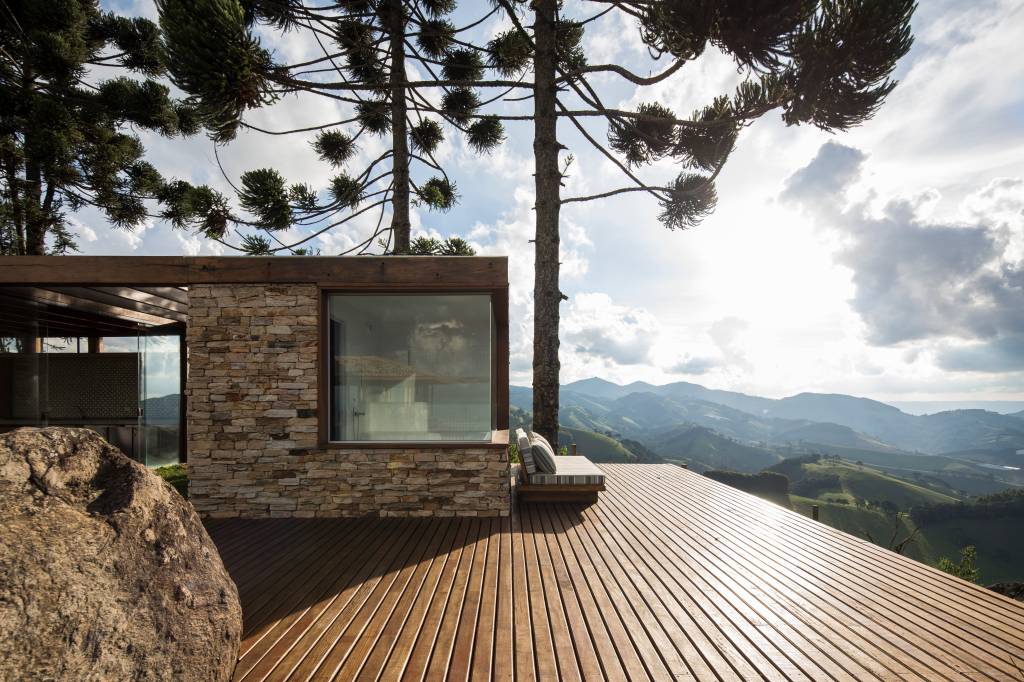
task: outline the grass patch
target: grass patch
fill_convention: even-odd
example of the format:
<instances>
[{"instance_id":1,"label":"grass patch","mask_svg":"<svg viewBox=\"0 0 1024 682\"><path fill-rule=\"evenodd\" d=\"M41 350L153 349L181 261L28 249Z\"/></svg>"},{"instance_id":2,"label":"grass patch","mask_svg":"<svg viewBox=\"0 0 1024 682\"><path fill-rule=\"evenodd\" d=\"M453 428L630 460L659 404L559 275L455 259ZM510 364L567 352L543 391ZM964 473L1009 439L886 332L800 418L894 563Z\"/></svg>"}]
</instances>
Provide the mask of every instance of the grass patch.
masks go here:
<instances>
[{"instance_id":1,"label":"grass patch","mask_svg":"<svg viewBox=\"0 0 1024 682\"><path fill-rule=\"evenodd\" d=\"M184 464L175 464L161 467L154 469L154 472L166 481L180 493L183 497L188 498L188 484L187 469Z\"/></svg>"}]
</instances>

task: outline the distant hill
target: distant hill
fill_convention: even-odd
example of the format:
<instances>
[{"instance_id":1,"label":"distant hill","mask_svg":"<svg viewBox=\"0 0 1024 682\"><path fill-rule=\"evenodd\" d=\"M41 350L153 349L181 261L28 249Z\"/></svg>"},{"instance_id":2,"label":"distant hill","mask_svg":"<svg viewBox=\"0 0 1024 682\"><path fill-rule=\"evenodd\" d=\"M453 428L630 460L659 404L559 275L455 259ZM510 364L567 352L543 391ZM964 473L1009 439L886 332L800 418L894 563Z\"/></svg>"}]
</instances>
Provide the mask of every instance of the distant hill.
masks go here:
<instances>
[{"instance_id":1,"label":"distant hill","mask_svg":"<svg viewBox=\"0 0 1024 682\"><path fill-rule=\"evenodd\" d=\"M614 438L606 435L585 430L561 428L560 433L560 445L568 446L572 442L576 443L578 454L584 455L593 462L621 462L628 463L640 461L638 456L630 451L626 446Z\"/></svg>"},{"instance_id":2,"label":"distant hill","mask_svg":"<svg viewBox=\"0 0 1024 682\"><path fill-rule=\"evenodd\" d=\"M1003 414L1024 414L1024 401L998 401L981 400L977 401L893 401L889 403L907 413L915 415L924 415L961 409L980 409Z\"/></svg>"},{"instance_id":3,"label":"distant hill","mask_svg":"<svg viewBox=\"0 0 1024 682\"><path fill-rule=\"evenodd\" d=\"M180 419L180 397L177 393L169 395L142 400L142 408L145 421L150 424L171 424L178 423Z\"/></svg>"},{"instance_id":4,"label":"distant hill","mask_svg":"<svg viewBox=\"0 0 1024 682\"><path fill-rule=\"evenodd\" d=\"M736 439L766 446L804 441L851 447L933 454L990 452L1014 454L1024 447L1024 413L1002 414L985 410L952 410L921 416L909 414L879 401L839 394L804 393L781 399L770 399L734 392L709 389L694 383L679 382L658 386L639 381L624 386L600 379L588 379L564 385L560 399L568 421L579 427L618 433L644 442L652 432L686 424L705 426ZM530 388L512 387L512 404L528 410L533 404ZM1001 453L996 463L1011 465ZM813 424L827 424L832 426L819 428Z\"/></svg>"},{"instance_id":5,"label":"distant hill","mask_svg":"<svg viewBox=\"0 0 1024 682\"><path fill-rule=\"evenodd\" d=\"M684 463L699 471L710 469L721 469L752 473L778 462L782 457L778 454L767 449L744 444L723 436L715 431L705 427L683 425L660 434L646 444L657 454L668 461Z\"/></svg>"},{"instance_id":6,"label":"distant hill","mask_svg":"<svg viewBox=\"0 0 1024 682\"><path fill-rule=\"evenodd\" d=\"M846 426L831 423L819 422L810 422L779 430L773 436L772 440L776 442L801 443L801 442L824 446L839 446L853 448L860 448L885 452L897 452L897 449L882 442L863 435Z\"/></svg>"},{"instance_id":7,"label":"distant hill","mask_svg":"<svg viewBox=\"0 0 1024 682\"><path fill-rule=\"evenodd\" d=\"M902 475L866 464L831 456L823 456L814 454L784 459L764 470L785 475L790 481L791 492L801 496L834 503L886 507L907 511L914 507L957 502L966 495L952 488L941 479L920 474Z\"/></svg>"},{"instance_id":8,"label":"distant hill","mask_svg":"<svg viewBox=\"0 0 1024 682\"><path fill-rule=\"evenodd\" d=\"M1012 485L1024 485L1024 472L998 471L972 461L937 455L922 455L835 446L820 446L808 445L809 449L840 456L850 461L863 463L905 479L930 480L938 486L964 496L989 494L1003 490Z\"/></svg>"}]
</instances>

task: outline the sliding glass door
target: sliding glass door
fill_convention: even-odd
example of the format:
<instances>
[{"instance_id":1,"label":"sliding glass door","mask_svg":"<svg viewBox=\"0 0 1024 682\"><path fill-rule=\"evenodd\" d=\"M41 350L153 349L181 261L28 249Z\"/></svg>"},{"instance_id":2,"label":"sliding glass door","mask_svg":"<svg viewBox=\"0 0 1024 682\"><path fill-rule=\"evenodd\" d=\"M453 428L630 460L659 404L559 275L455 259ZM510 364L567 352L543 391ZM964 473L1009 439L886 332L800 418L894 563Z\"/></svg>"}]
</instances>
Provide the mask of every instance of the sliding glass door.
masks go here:
<instances>
[{"instance_id":1,"label":"sliding glass door","mask_svg":"<svg viewBox=\"0 0 1024 682\"><path fill-rule=\"evenodd\" d=\"M140 450L137 459L148 466L155 467L181 462L182 356L181 336L175 335L144 335L139 336L139 438Z\"/></svg>"}]
</instances>

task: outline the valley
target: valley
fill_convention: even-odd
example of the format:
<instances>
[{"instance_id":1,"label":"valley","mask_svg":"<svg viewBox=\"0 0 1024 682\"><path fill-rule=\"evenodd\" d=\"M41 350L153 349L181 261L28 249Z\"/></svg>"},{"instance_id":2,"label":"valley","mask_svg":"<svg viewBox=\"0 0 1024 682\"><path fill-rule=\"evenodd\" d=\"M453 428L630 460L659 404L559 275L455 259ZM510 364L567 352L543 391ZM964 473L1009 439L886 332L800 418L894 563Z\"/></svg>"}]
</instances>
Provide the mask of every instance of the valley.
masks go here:
<instances>
[{"instance_id":1,"label":"valley","mask_svg":"<svg viewBox=\"0 0 1024 682\"><path fill-rule=\"evenodd\" d=\"M1024 580L1024 547L1008 546L1004 538L1013 536L1018 518L957 518L915 525L911 511L938 505L972 505L980 497L1006 491L1024 491L1024 410L1006 414L980 409L947 410L930 414L911 414L881 402L846 395L805 393L781 399L769 399L681 382L659 386L636 381L624 386L594 378L567 384L561 389L560 446L576 445L578 452L597 462L671 462L697 471L776 472L789 480L789 495L764 496L807 516L816 504L822 522L887 547L911 535L902 552L934 566L943 557L955 559L964 545L976 545L982 581ZM512 426L529 425L532 394L529 388L511 386Z\"/></svg>"}]
</instances>

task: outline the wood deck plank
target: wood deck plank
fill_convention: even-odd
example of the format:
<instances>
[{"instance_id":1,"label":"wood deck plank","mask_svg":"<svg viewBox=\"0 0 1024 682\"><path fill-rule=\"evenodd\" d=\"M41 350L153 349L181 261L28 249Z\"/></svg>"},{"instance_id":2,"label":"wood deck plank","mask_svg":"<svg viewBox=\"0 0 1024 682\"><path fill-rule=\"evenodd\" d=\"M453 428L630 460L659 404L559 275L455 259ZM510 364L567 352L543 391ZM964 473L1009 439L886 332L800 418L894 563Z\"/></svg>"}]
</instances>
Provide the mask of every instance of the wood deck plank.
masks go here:
<instances>
[{"instance_id":1,"label":"wood deck plank","mask_svg":"<svg viewBox=\"0 0 1024 682\"><path fill-rule=\"evenodd\" d=\"M561 599L549 559L540 549L542 542L541 531L534 526L533 505L523 505L520 512L520 518L528 535L526 539L526 551L528 559L527 575L530 580L530 594L536 644L543 644L550 647L550 659L538 664L540 680L557 679L572 682L580 682L582 673L577 661Z\"/></svg>"},{"instance_id":2,"label":"wood deck plank","mask_svg":"<svg viewBox=\"0 0 1024 682\"><path fill-rule=\"evenodd\" d=\"M313 674L307 677L316 680L334 680L372 623L379 622L376 618L378 613L387 612L399 598L412 576L413 569L418 563L418 559L427 549L432 536L430 523L414 523L415 532L391 556L380 576L365 583L360 595L341 613L337 621L342 626L332 628L332 633L338 633ZM375 636L370 632L367 637Z\"/></svg>"},{"instance_id":3,"label":"wood deck plank","mask_svg":"<svg viewBox=\"0 0 1024 682\"><path fill-rule=\"evenodd\" d=\"M360 675L368 679L398 679L399 675L396 671L386 676L386 668L392 660L403 661L407 657L423 618L426 606L435 592L451 552L458 528L456 524L445 522L443 530L444 534L434 556L425 558L430 560L415 591L407 591L404 598L405 603L401 604L378 639L372 642L373 648L364 665Z\"/></svg>"},{"instance_id":4,"label":"wood deck plank","mask_svg":"<svg viewBox=\"0 0 1024 682\"><path fill-rule=\"evenodd\" d=\"M558 604L567 624L568 645L562 658L567 661L566 665L575 666L584 680L604 680L604 674L600 659L596 651L592 633L584 618L578 594L561 554L557 549L557 543L550 525L545 522L545 518L554 510L533 505L532 513L535 536L538 540L539 551L542 557L542 569L545 573L546 582L550 577L550 583L554 596L549 596L549 600ZM617 657L612 650L612 656L606 665L617 667ZM571 660L568 654L570 647L574 655Z\"/></svg>"},{"instance_id":5,"label":"wood deck plank","mask_svg":"<svg viewBox=\"0 0 1024 682\"><path fill-rule=\"evenodd\" d=\"M833 631L842 635L852 646L849 656L853 657L868 648L872 656L858 656L858 661L849 661L843 666L864 667L864 672L879 678L895 675L903 679L922 679L920 674L914 673L899 660L903 655L901 648L891 645L882 637L871 643L858 631L861 627L853 616L835 607L827 595L820 595L812 582L791 582L786 579L787 570L780 578L774 571L766 570L764 563L755 563L744 553L731 553L711 550L708 555L720 566L743 582L746 589L755 592L761 587L749 577L756 575L771 586L778 602L790 616L805 624L823 645L829 641L822 633ZM722 537L735 539L730 530L703 516L699 510L687 507L686 512L693 512L693 518L708 524L708 528L722 533ZM825 655L846 659L846 652L829 647ZM672 510L667 507L659 507L667 519Z\"/></svg>"},{"instance_id":6,"label":"wood deck plank","mask_svg":"<svg viewBox=\"0 0 1024 682\"><path fill-rule=\"evenodd\" d=\"M629 660L628 650L631 646L643 665L645 674L637 674L638 679L648 676L657 679L668 677L685 678L693 676L703 680L720 679L709 669L702 669L700 655L680 629L665 626L673 620L652 592L643 590L648 586L642 581L638 580L633 565L627 569L621 564L622 557L604 542L605 538L597 536L592 537L587 524L581 522L570 525L567 541L577 549L585 577L597 597L615 639L621 658ZM677 640L687 655L680 655Z\"/></svg>"},{"instance_id":7,"label":"wood deck plank","mask_svg":"<svg viewBox=\"0 0 1024 682\"><path fill-rule=\"evenodd\" d=\"M524 533L517 507L510 521L511 528L513 603L513 678L530 682L536 681L538 670L538 656L534 646L535 632L528 585L530 580L527 568Z\"/></svg>"},{"instance_id":8,"label":"wood deck plank","mask_svg":"<svg viewBox=\"0 0 1024 682\"><path fill-rule=\"evenodd\" d=\"M409 647L408 654L393 656L383 675L385 679L423 680L432 655L438 631L446 608L455 586L460 570L464 572L467 564L467 545L472 524L469 519L451 521L459 527L455 542L449 553L437 587L433 594L424 595L427 599L422 603L423 615L419 623L411 618L409 627L403 630L400 640L404 640L407 644L399 647L398 652L403 652Z\"/></svg>"},{"instance_id":9,"label":"wood deck plank","mask_svg":"<svg viewBox=\"0 0 1024 682\"><path fill-rule=\"evenodd\" d=\"M480 606L477 619L469 678L474 681L489 680L495 677L495 663L496 635L503 626L498 617L498 606L500 598L500 564L503 535L501 519L489 519L490 527L486 560L482 588Z\"/></svg>"},{"instance_id":10,"label":"wood deck plank","mask_svg":"<svg viewBox=\"0 0 1024 682\"><path fill-rule=\"evenodd\" d=\"M444 540L447 524L431 523L422 534L424 539L429 538L421 551L417 550L416 556L403 567L394 584L387 592L372 617L361 631L356 634L346 658L339 657L339 663L331 675L332 679L349 680L363 676L364 665L371 651L376 647L389 648L399 631L409 606L413 603L420 587L428 575L430 566L437 557ZM393 620L396 624L389 629L388 624ZM376 677L367 671L366 677ZM335 646L335 651L340 651L340 647Z\"/></svg>"},{"instance_id":11,"label":"wood deck plank","mask_svg":"<svg viewBox=\"0 0 1024 682\"><path fill-rule=\"evenodd\" d=\"M873 674L864 666L851 658L843 650L820 645L816 630L801 620L797 612L789 612L780 601L768 599L769 591L760 589L758 584L742 584L743 574L730 570L708 549L716 546L711 543L692 542L692 535L675 531L668 522L672 517L664 511L652 522L651 509L636 512L633 518L648 536L662 541L661 550L666 561L678 567L697 572L703 569L704 581L709 589L736 603L750 622L770 625L764 631L776 633L784 640L780 648L811 677L817 679L824 677L849 680L870 678ZM625 504L636 503L624 495L620 502ZM688 530L695 520L690 520L690 524L680 524ZM807 668L809 660L817 667ZM759 572L767 567L758 567Z\"/></svg>"},{"instance_id":12,"label":"wood deck plank","mask_svg":"<svg viewBox=\"0 0 1024 682\"><path fill-rule=\"evenodd\" d=\"M583 568L572 544L567 537L569 530L562 515L565 505L559 505L558 509L551 510L546 516L550 525L549 546L553 555L557 554L571 588L576 595L587 632L596 650L596 657L606 677L611 680L643 679L647 673L624 629L606 593L587 579L595 573Z\"/></svg>"},{"instance_id":13,"label":"wood deck plank","mask_svg":"<svg viewBox=\"0 0 1024 682\"><path fill-rule=\"evenodd\" d=\"M480 520L475 518L471 520L467 541L468 546L463 556L465 568L457 573L438 629L426 674L426 680L439 680L447 678L457 634L461 621L473 607L472 585L478 577L477 572L481 563L481 546L487 542L482 532Z\"/></svg>"},{"instance_id":14,"label":"wood deck plank","mask_svg":"<svg viewBox=\"0 0 1024 682\"><path fill-rule=\"evenodd\" d=\"M387 536L385 542L379 544L374 552L368 555L344 590L338 594L322 609L317 612L312 622L275 667L267 679L287 679L304 680L312 678L363 604L381 581L388 575L392 562L408 549L407 545L417 529L417 524L407 522L399 524L389 523L382 528L382 535Z\"/></svg>"},{"instance_id":15,"label":"wood deck plank","mask_svg":"<svg viewBox=\"0 0 1024 682\"><path fill-rule=\"evenodd\" d=\"M515 676L513 645L515 625L513 597L514 587L511 523L508 518L501 518L499 522L501 531L498 562L498 587L496 609L492 679L498 682L511 682Z\"/></svg>"},{"instance_id":16,"label":"wood deck plank","mask_svg":"<svg viewBox=\"0 0 1024 682\"><path fill-rule=\"evenodd\" d=\"M336 555L339 560L334 566L334 578L327 587L312 595L309 606L301 608L302 604L292 604L292 609L297 618L285 618L240 660L235 672L235 680L257 680L286 677L330 627L329 613L338 611L347 604L360 585L360 577L386 553L388 542L400 537L401 525L391 524L368 537L359 536L361 554L352 552Z\"/></svg>"},{"instance_id":17,"label":"wood deck plank","mask_svg":"<svg viewBox=\"0 0 1024 682\"><path fill-rule=\"evenodd\" d=\"M820 589L821 576L808 575L791 578L800 564L799 560L781 556L774 556L769 546L764 546L763 560L756 564L743 553L732 552L745 560L744 571L732 573L736 575L756 576L758 580L779 588L772 594L780 595L780 602L792 598L796 603L789 610L792 617L799 621L808 623L808 630L813 631L815 621L819 623L819 632L832 633L828 639L834 640L836 634L842 635L850 645L850 653L862 652L858 664L872 667L874 676L897 675L904 679L921 678L921 669L929 670L928 676L944 676L953 672L941 662L930 668L927 661L918 661L918 672L913 672L900 661L916 648L913 643L901 640L892 645L875 627L874 637L870 641L857 631L865 629L856 617L857 611L844 612L832 605L843 603L836 591L827 592ZM741 547L756 545L757 540L732 533L730 528L718 524L715 519L703 516L700 511L684 503L681 510L702 523L710 530L732 541L722 545ZM842 650L830 646L831 655L842 656ZM670 518L671 509L662 507L663 518ZM822 626L814 617L831 619ZM877 667L877 663L887 664L884 669ZM759 583L750 583L756 588L760 588ZM776 582L776 574L783 576ZM644 483L655 485L650 480Z\"/></svg>"},{"instance_id":18,"label":"wood deck plank","mask_svg":"<svg viewBox=\"0 0 1024 682\"><path fill-rule=\"evenodd\" d=\"M244 644L234 679L265 682L317 679L451 680L636 680L965 679L1020 680L1024 662L1024 606L673 465L603 465L608 485L596 505L524 504L502 519L216 520L208 526L243 600Z\"/></svg>"},{"instance_id":19,"label":"wood deck plank","mask_svg":"<svg viewBox=\"0 0 1024 682\"><path fill-rule=\"evenodd\" d=\"M291 581L299 589L289 593L281 593L275 607L276 619L250 633L240 652L240 661L235 676L259 665L266 658L265 669L273 668L277 661L294 646L295 641L305 633L318 616L346 587L357 569L355 553L336 553L326 559L309 580L303 579ZM364 524L347 538L355 546L363 547L369 552L385 540L386 534L371 535L372 531L370 525Z\"/></svg>"},{"instance_id":20,"label":"wood deck plank","mask_svg":"<svg viewBox=\"0 0 1024 682\"><path fill-rule=\"evenodd\" d=\"M1002 674L1015 675L1016 669L1011 657L1001 658L996 646L962 630L950 636L944 623L952 616L916 602L927 598L921 595L888 593L897 577L885 572L875 573L869 565L862 565L853 570L844 568L845 558L806 552L808 542L781 544L803 555L793 562L792 572L813 569L807 579L829 582L833 589L833 597L846 602L859 611L869 609L875 625L899 634L909 645L909 651L921 663L932 669L935 675L954 677L964 674L976 677L993 666L1002 668ZM813 523L787 512L788 521L806 524ZM761 539L748 536L742 541L750 545L757 545ZM905 607L897 612L891 608L893 598ZM760 556L770 556L774 549L764 546ZM863 585L866 576L871 576L871 589L865 589ZM741 503L766 504L760 501L738 498ZM917 564L917 573L934 570ZM946 646L929 646L937 639ZM985 650L995 654L994 658L982 655ZM801 541L809 539L806 533L800 536ZM972 624L964 622L963 626L970 628ZM730 496L732 492L718 491ZM732 524L740 527L745 524Z\"/></svg>"}]
</instances>

